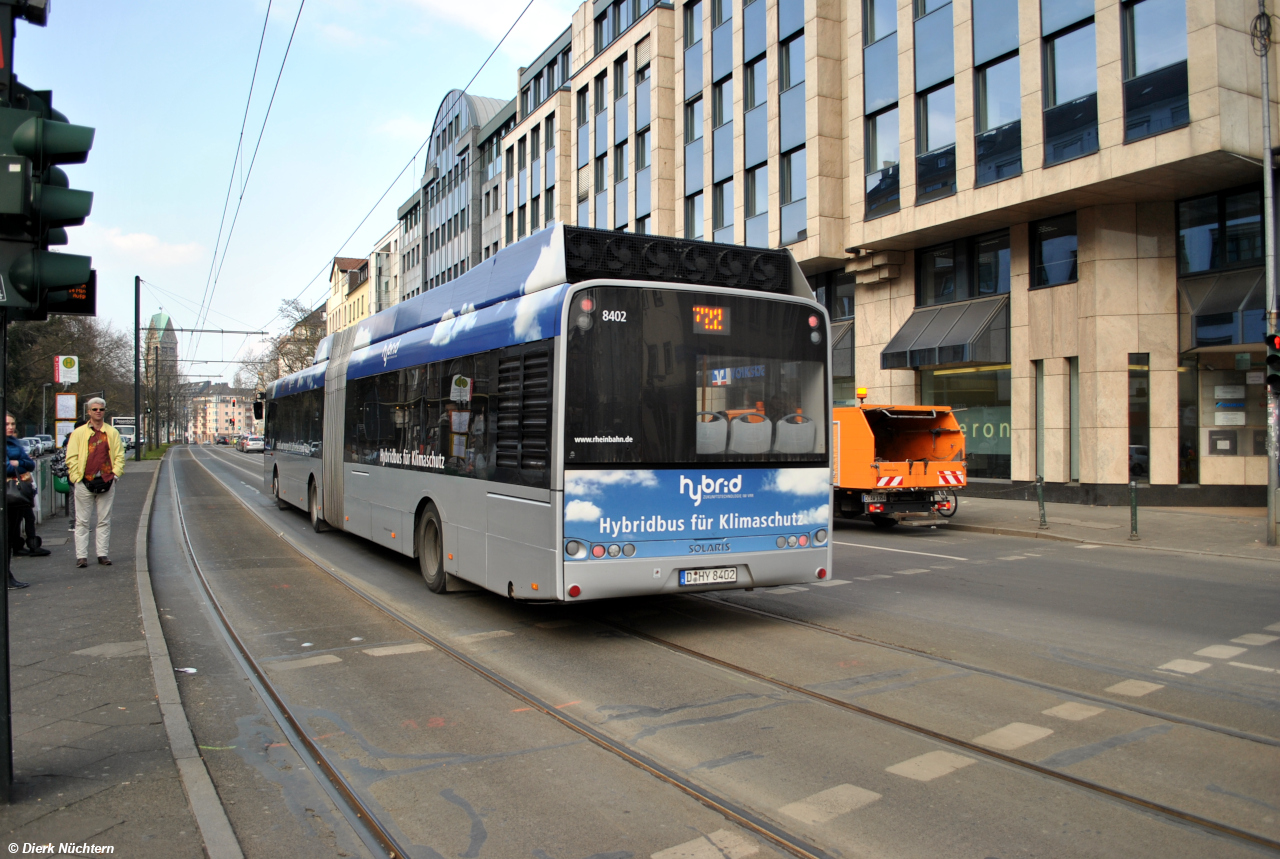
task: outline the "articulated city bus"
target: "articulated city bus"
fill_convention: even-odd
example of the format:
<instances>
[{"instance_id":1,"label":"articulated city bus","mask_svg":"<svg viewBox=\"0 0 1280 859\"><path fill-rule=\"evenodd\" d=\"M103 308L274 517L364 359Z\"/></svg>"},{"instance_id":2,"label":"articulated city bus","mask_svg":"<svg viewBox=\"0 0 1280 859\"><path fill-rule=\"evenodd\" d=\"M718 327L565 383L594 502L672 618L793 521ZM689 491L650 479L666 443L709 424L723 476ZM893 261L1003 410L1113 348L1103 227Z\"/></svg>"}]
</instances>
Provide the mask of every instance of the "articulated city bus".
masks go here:
<instances>
[{"instance_id":1,"label":"articulated city bus","mask_svg":"<svg viewBox=\"0 0 1280 859\"><path fill-rule=\"evenodd\" d=\"M561 601L816 582L829 577L831 527L829 321L789 252L555 225L509 247L449 283L404 301L322 341L312 367L276 381L266 390L264 478L279 505L307 509L317 530L334 526L418 559L429 589L443 593L455 577L516 599Z\"/></svg>"}]
</instances>

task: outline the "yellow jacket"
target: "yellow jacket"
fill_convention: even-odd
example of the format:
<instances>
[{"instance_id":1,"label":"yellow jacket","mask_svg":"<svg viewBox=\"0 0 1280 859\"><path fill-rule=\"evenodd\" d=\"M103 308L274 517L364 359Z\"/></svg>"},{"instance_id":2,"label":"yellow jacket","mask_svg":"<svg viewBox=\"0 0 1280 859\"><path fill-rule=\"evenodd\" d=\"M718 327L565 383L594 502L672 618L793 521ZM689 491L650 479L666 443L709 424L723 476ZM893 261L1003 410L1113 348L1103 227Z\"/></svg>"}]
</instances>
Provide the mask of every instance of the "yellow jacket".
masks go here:
<instances>
[{"instance_id":1,"label":"yellow jacket","mask_svg":"<svg viewBox=\"0 0 1280 859\"><path fill-rule=\"evenodd\" d=\"M65 458L69 481L72 485L82 482L88 453L88 442L93 428L87 423L73 430L67 442ZM104 423L101 431L106 434L108 442L113 474L118 478L123 474L125 463L124 447L118 431L111 424Z\"/></svg>"}]
</instances>

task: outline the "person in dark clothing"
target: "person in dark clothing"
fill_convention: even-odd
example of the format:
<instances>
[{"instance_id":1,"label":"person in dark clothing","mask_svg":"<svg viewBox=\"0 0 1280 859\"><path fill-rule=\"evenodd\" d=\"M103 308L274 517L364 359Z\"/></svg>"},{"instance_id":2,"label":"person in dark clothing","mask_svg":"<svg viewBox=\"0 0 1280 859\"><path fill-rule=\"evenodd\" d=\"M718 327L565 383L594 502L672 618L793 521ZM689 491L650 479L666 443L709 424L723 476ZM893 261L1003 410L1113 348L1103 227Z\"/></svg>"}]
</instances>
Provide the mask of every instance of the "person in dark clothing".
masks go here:
<instances>
[{"instance_id":1,"label":"person in dark clothing","mask_svg":"<svg viewBox=\"0 0 1280 859\"><path fill-rule=\"evenodd\" d=\"M6 415L7 478L18 479L24 474L28 474L35 469L35 463L17 440L16 422L12 415ZM12 575L11 560L15 549L20 539L19 530L23 515L20 504L8 504L9 552L5 559L8 584L8 589L28 588L28 583L19 581Z\"/></svg>"}]
</instances>

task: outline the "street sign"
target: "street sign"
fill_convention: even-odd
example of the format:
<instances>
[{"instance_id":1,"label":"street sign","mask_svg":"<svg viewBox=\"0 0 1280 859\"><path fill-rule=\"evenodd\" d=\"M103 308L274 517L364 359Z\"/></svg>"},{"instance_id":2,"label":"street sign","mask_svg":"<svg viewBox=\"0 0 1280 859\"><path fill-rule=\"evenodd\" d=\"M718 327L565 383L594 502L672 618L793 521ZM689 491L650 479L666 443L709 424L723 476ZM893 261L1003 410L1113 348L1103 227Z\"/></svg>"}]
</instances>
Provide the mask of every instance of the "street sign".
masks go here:
<instances>
[{"instance_id":1,"label":"street sign","mask_svg":"<svg viewBox=\"0 0 1280 859\"><path fill-rule=\"evenodd\" d=\"M55 382L73 384L79 382L79 365L77 356L55 356Z\"/></svg>"},{"instance_id":2,"label":"street sign","mask_svg":"<svg viewBox=\"0 0 1280 859\"><path fill-rule=\"evenodd\" d=\"M55 422L55 446L61 448L66 437L75 427L75 421L69 420L65 421L59 420Z\"/></svg>"},{"instance_id":3,"label":"street sign","mask_svg":"<svg viewBox=\"0 0 1280 859\"><path fill-rule=\"evenodd\" d=\"M77 419L78 415L77 403L78 395L74 393L55 393L55 420L66 420L73 421Z\"/></svg>"}]
</instances>

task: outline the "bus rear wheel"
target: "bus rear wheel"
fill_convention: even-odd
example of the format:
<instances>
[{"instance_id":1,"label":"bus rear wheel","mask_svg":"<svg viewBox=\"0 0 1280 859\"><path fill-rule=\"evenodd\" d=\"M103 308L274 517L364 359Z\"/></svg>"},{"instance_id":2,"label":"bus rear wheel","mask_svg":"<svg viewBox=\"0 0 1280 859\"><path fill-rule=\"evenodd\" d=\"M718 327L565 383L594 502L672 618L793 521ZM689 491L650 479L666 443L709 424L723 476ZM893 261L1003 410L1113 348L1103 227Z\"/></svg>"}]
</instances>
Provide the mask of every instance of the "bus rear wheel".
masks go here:
<instances>
[{"instance_id":1,"label":"bus rear wheel","mask_svg":"<svg viewBox=\"0 0 1280 859\"><path fill-rule=\"evenodd\" d=\"M272 483L272 487L275 503L278 509L285 510L291 505L281 497L280 490L280 483L278 473L273 473Z\"/></svg>"},{"instance_id":2,"label":"bus rear wheel","mask_svg":"<svg viewBox=\"0 0 1280 859\"><path fill-rule=\"evenodd\" d=\"M439 514L434 505L429 503L420 518L418 523L417 544L418 556L422 575L429 590L435 593L446 593L446 574L443 568L443 545L442 532Z\"/></svg>"},{"instance_id":3,"label":"bus rear wheel","mask_svg":"<svg viewBox=\"0 0 1280 859\"><path fill-rule=\"evenodd\" d=\"M321 505L318 487L315 483L311 483L309 490L309 510L311 522L314 531L318 533L323 532L328 530L328 524L321 515Z\"/></svg>"}]
</instances>

